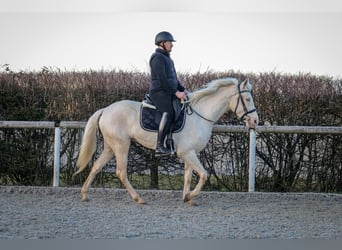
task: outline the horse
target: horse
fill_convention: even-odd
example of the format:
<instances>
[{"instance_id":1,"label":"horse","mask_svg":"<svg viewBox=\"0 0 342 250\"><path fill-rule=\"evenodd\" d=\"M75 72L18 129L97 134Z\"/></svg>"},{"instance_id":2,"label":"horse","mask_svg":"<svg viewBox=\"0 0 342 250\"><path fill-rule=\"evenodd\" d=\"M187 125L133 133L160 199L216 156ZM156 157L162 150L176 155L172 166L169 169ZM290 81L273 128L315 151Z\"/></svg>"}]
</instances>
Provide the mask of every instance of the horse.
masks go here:
<instances>
[{"instance_id":1,"label":"horse","mask_svg":"<svg viewBox=\"0 0 342 250\"><path fill-rule=\"evenodd\" d=\"M258 116L251 93L252 86L248 79L239 83L236 78L224 78L214 80L206 84L205 87L188 94L188 111L186 115L186 123L181 131L173 134L174 144L176 156L183 160L184 164L184 186L182 198L184 202L190 205L197 205L194 199L200 192L207 179L208 174L196 155L207 145L212 133L213 124L225 113L229 110L233 111L236 115L249 129L255 129L259 121ZM132 199L139 204L146 204L146 202L140 197L127 178L127 166L129 149L132 139L145 147L151 149L156 149L157 139L157 132L152 132L142 129L139 122L140 116L140 110L142 103L130 100L121 100L110 105L95 112L88 120L85 128L79 155L76 165L78 169L73 176L78 174L84 170L96 150L96 144L97 130L102 133L104 144L103 150L99 158L95 161L89 174L81 189L81 201L88 201L88 191L94 179L104 166L109 161L115 156L116 162L116 174L127 190ZM199 179L193 190L190 190L190 186L193 170L198 174Z\"/></svg>"}]
</instances>

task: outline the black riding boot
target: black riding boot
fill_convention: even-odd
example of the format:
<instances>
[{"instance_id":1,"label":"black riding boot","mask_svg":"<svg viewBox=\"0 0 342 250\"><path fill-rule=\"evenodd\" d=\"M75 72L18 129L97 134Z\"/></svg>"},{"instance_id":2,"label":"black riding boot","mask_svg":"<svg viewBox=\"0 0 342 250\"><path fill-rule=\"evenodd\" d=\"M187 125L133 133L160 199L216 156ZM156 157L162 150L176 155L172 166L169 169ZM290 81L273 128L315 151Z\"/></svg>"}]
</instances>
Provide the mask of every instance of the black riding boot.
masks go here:
<instances>
[{"instance_id":1,"label":"black riding boot","mask_svg":"<svg viewBox=\"0 0 342 250\"><path fill-rule=\"evenodd\" d=\"M167 134L167 127L169 126L166 126L168 122L168 113L164 112L162 116L162 117L161 121L159 125L158 136L157 147L155 153L158 155L166 155L174 153L169 149L164 146L164 142Z\"/></svg>"}]
</instances>

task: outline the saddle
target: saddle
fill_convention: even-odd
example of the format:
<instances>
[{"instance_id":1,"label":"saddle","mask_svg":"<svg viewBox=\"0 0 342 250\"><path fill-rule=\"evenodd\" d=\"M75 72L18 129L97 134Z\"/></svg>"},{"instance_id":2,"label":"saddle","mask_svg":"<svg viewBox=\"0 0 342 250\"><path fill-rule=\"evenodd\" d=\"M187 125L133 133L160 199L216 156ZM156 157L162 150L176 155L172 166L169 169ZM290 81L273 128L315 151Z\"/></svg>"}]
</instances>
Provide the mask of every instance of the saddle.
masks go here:
<instances>
[{"instance_id":1,"label":"saddle","mask_svg":"<svg viewBox=\"0 0 342 250\"><path fill-rule=\"evenodd\" d=\"M140 124L143 129L150 132L158 132L159 126L162 116L162 114L156 107L153 103L148 94L146 94L144 99L141 105L140 112ZM167 141L166 145L171 149L174 149L173 144L172 134L179 132L183 129L185 123L186 117L186 113L184 108L182 108L182 103L178 99L174 99L172 104L173 104L174 113L175 115L174 120L171 125L169 131L167 131Z\"/></svg>"}]
</instances>

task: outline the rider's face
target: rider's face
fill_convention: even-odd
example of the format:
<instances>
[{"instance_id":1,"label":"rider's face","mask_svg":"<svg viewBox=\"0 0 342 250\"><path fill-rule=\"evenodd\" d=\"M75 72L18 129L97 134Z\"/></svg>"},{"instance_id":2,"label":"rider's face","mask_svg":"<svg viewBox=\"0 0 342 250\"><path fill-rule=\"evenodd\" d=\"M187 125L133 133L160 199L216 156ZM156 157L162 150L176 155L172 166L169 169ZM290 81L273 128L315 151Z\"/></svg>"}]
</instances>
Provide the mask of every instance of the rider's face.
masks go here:
<instances>
[{"instance_id":1,"label":"rider's face","mask_svg":"<svg viewBox=\"0 0 342 250\"><path fill-rule=\"evenodd\" d=\"M171 41L168 41L164 42L164 47L167 52L171 52L172 51L173 43Z\"/></svg>"}]
</instances>

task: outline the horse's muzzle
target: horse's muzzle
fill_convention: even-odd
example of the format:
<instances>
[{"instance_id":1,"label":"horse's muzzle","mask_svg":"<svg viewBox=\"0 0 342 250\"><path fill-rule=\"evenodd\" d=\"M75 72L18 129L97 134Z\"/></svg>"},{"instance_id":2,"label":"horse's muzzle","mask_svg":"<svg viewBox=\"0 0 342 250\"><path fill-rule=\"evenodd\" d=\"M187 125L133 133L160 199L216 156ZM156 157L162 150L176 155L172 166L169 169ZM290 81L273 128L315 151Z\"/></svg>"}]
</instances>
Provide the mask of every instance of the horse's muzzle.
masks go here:
<instances>
[{"instance_id":1,"label":"horse's muzzle","mask_svg":"<svg viewBox=\"0 0 342 250\"><path fill-rule=\"evenodd\" d=\"M254 116L254 115L252 116L246 116L244 120L246 127L250 128L251 129L255 129L257 126L259 122L258 116Z\"/></svg>"}]
</instances>

